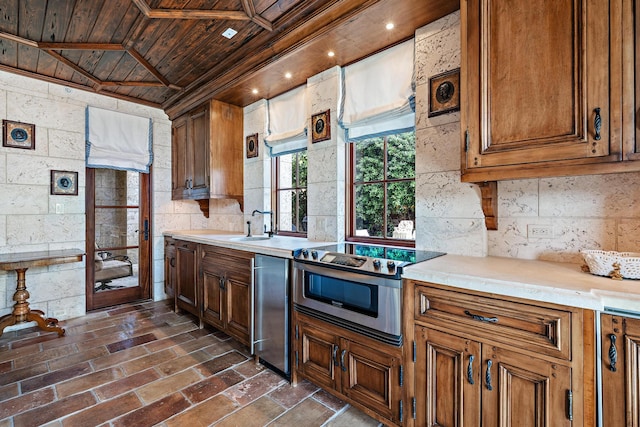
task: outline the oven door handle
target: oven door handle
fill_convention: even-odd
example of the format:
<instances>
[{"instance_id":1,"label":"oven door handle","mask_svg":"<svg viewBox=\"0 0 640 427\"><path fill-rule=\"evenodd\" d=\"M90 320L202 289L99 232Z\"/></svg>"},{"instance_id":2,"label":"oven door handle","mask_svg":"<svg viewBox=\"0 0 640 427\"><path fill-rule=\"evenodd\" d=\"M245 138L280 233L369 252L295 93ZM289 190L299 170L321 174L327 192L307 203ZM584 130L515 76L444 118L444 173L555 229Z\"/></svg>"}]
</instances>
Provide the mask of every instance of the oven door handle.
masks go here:
<instances>
[{"instance_id":1,"label":"oven door handle","mask_svg":"<svg viewBox=\"0 0 640 427\"><path fill-rule=\"evenodd\" d=\"M346 372L347 369L344 363L344 359L347 352L347 351L345 348L341 353L340 364L341 370L344 372Z\"/></svg>"}]
</instances>

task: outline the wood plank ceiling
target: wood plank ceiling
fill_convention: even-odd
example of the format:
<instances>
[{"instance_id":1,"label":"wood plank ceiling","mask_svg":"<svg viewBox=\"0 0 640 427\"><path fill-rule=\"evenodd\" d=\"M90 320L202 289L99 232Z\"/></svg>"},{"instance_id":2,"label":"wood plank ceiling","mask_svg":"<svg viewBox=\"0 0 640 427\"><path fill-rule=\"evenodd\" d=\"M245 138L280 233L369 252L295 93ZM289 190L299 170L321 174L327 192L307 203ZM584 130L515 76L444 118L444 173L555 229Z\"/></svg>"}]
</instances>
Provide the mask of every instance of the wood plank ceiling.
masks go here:
<instances>
[{"instance_id":1,"label":"wood plank ceiling","mask_svg":"<svg viewBox=\"0 0 640 427\"><path fill-rule=\"evenodd\" d=\"M304 83L308 77L337 65L345 65L413 36L415 29L459 9L458 0L0 0L0 70L11 72L161 108L172 118L211 98L243 106L262 98L270 98ZM221 35L228 27L238 32L233 38L227 39ZM384 29L386 22L393 22L396 26L391 32ZM329 50L336 52L332 58L326 54ZM291 72L291 79L284 78L285 72Z\"/></svg>"}]
</instances>

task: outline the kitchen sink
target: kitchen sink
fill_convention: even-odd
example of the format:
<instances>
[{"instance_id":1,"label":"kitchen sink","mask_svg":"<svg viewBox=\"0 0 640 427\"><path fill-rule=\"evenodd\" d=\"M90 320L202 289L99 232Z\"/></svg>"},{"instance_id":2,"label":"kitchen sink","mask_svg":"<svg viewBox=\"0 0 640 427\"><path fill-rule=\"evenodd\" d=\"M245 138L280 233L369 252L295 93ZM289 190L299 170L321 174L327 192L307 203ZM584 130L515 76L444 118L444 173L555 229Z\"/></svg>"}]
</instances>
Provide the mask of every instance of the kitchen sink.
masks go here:
<instances>
[{"instance_id":1,"label":"kitchen sink","mask_svg":"<svg viewBox=\"0 0 640 427\"><path fill-rule=\"evenodd\" d=\"M272 238L266 235L257 235L253 236L248 236L236 237L229 239L232 241L253 241L270 240L268 239Z\"/></svg>"}]
</instances>

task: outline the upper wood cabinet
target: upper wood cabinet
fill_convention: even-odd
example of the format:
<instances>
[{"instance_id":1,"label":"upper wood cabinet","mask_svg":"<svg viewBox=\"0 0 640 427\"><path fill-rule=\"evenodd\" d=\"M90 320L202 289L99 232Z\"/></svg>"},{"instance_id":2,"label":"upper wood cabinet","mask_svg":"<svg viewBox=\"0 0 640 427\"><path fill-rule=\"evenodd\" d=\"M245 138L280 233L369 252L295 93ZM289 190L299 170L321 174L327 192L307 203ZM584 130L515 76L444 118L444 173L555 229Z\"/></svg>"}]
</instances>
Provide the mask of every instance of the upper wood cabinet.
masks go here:
<instances>
[{"instance_id":1,"label":"upper wood cabinet","mask_svg":"<svg viewBox=\"0 0 640 427\"><path fill-rule=\"evenodd\" d=\"M203 212L208 216L208 199L213 198L232 198L238 200L242 208L243 200L243 112L242 108L214 100L175 119L172 125L172 200L192 199L198 201Z\"/></svg>"},{"instance_id":2,"label":"upper wood cabinet","mask_svg":"<svg viewBox=\"0 0 640 427\"><path fill-rule=\"evenodd\" d=\"M174 121L172 128L172 200L193 199L209 199L209 140L208 136L209 126L209 108L207 104L180 117Z\"/></svg>"},{"instance_id":3,"label":"upper wood cabinet","mask_svg":"<svg viewBox=\"0 0 640 427\"><path fill-rule=\"evenodd\" d=\"M462 181L477 182L511 179L640 170L640 162L629 162L636 159L635 128L634 69L633 2L629 0L520 0L508 2L496 0L463 0L461 4L462 38L461 91L463 95L461 112L462 146Z\"/></svg>"}]
</instances>

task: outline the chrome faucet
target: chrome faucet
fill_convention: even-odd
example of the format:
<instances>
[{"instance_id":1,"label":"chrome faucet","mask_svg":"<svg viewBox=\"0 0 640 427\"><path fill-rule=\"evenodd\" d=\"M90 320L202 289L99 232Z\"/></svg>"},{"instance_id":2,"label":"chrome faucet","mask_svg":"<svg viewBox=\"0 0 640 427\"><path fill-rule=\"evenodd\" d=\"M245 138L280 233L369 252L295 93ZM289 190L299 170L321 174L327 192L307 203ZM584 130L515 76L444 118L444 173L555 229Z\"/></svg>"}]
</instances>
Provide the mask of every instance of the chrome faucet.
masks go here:
<instances>
[{"instance_id":1,"label":"chrome faucet","mask_svg":"<svg viewBox=\"0 0 640 427\"><path fill-rule=\"evenodd\" d=\"M267 231L266 228L266 224L264 224L264 231L269 237L270 239L276 232L276 230L274 230L273 221L273 212L271 211L263 211L256 209L252 212L252 216L256 216L256 213L264 215L268 214L269 216L270 214L270 220L271 230Z\"/></svg>"}]
</instances>

